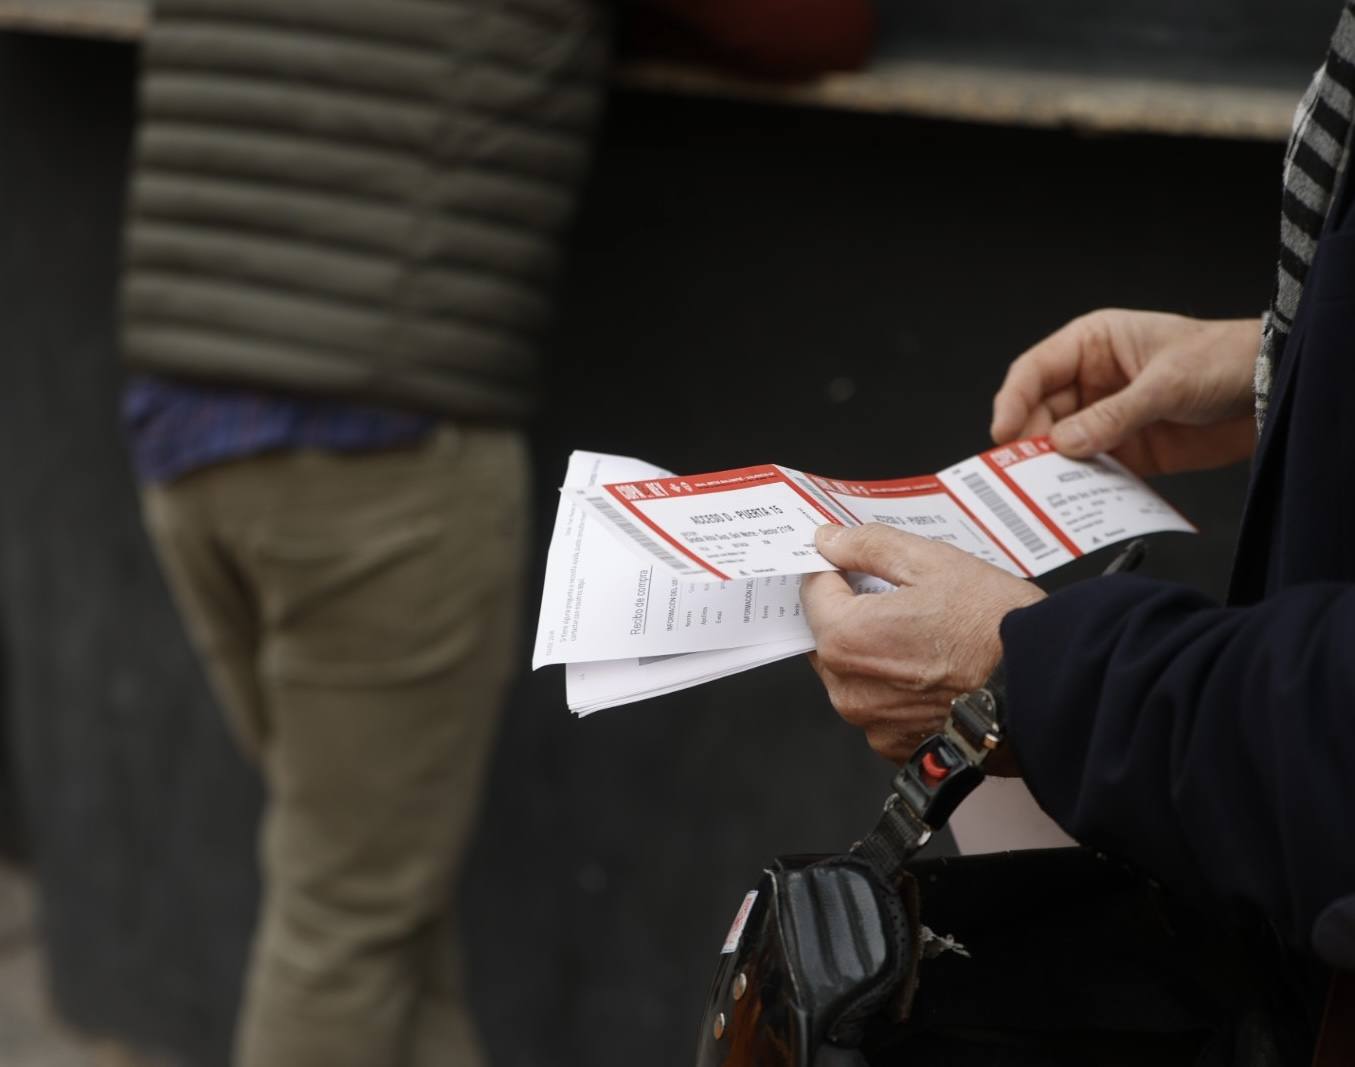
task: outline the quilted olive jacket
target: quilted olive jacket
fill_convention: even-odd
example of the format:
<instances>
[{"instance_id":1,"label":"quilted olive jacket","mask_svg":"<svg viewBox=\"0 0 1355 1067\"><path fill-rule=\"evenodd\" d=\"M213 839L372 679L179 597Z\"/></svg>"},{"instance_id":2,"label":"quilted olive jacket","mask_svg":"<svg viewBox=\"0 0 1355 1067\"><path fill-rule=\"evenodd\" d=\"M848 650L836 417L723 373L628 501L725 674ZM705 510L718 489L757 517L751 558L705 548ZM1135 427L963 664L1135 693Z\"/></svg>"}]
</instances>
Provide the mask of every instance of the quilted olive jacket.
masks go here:
<instances>
[{"instance_id":1,"label":"quilted olive jacket","mask_svg":"<svg viewBox=\"0 0 1355 1067\"><path fill-rule=\"evenodd\" d=\"M142 112L131 181L123 298L125 356L130 368L206 380L329 393L477 418L512 420L528 411L565 226L587 163L607 59L605 14L594 0L159 0L143 54Z\"/></svg>"}]
</instances>

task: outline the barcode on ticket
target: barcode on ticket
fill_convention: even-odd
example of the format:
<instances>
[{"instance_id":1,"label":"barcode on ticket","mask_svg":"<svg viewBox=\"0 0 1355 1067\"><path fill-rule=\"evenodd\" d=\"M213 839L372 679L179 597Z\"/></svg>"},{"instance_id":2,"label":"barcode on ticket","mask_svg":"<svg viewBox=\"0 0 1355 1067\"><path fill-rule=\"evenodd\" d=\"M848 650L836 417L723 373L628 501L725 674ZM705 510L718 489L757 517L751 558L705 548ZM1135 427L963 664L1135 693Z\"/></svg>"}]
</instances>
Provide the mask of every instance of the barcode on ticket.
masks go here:
<instances>
[{"instance_id":1,"label":"barcode on ticket","mask_svg":"<svg viewBox=\"0 0 1355 1067\"><path fill-rule=\"evenodd\" d=\"M600 496L587 496L587 500L596 510L617 528L643 549L668 567L683 573L700 573L700 568L695 567L688 561L681 559L639 528L605 498Z\"/></svg>"},{"instance_id":2,"label":"barcode on ticket","mask_svg":"<svg viewBox=\"0 0 1355 1067\"><path fill-rule=\"evenodd\" d=\"M1047 543L1020 517L983 476L975 471L962 476L963 482L994 515L998 520L1002 522L1032 556L1037 556L1048 548Z\"/></svg>"}]
</instances>

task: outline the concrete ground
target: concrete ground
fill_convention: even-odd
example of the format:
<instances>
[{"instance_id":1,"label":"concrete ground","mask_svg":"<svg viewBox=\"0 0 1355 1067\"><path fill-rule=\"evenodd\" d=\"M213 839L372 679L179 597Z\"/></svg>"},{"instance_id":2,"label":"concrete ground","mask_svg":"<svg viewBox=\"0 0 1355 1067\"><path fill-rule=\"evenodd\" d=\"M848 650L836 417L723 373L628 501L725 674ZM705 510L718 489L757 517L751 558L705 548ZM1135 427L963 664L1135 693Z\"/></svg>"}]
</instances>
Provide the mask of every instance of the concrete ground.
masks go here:
<instances>
[{"instance_id":1,"label":"concrete ground","mask_svg":"<svg viewBox=\"0 0 1355 1067\"><path fill-rule=\"evenodd\" d=\"M0 862L0 1063L7 1067L166 1067L104 1042L93 1042L82 1039L56 1019L47 1001L42 952L36 926L36 907L30 882L22 872Z\"/></svg>"}]
</instances>

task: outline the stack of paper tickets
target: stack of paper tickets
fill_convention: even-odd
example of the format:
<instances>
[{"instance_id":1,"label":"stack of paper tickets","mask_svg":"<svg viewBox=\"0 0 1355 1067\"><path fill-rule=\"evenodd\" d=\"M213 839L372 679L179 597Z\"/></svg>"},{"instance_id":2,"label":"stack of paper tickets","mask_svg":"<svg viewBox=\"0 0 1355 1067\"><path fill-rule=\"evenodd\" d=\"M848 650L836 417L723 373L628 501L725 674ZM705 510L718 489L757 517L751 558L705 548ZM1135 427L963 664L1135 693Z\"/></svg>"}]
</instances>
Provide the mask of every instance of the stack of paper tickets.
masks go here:
<instances>
[{"instance_id":1,"label":"stack of paper tickets","mask_svg":"<svg viewBox=\"0 0 1355 1067\"><path fill-rule=\"evenodd\" d=\"M979 454L935 475L852 483L770 465L680 477L633 457L574 452L567 470L549 552L532 668L565 664L568 706L578 715L679 690L813 649L798 593L803 574L833 569L813 548L814 528L829 522L849 526L875 521L948 543L1026 578L1043 574L1085 553L1127 538L1164 530L1193 530L1192 526L1142 482L1109 457L1077 462L1057 455L1045 439L1031 439ZM889 591L889 585L871 576L851 575L853 585L860 593Z\"/></svg>"}]
</instances>

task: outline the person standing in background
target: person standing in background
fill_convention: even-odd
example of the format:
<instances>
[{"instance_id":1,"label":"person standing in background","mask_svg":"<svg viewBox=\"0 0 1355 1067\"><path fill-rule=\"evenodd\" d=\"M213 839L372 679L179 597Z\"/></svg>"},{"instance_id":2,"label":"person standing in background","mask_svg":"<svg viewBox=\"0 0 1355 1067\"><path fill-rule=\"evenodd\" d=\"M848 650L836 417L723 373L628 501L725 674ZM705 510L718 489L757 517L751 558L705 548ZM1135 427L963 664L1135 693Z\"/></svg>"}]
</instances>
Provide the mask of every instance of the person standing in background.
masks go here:
<instances>
[{"instance_id":1,"label":"person standing in background","mask_svg":"<svg viewBox=\"0 0 1355 1067\"><path fill-rule=\"evenodd\" d=\"M605 11L591 0L449 0L277 2L262 0L158 0L146 43L125 249L123 348L130 373L123 410L148 527L176 602L242 750L260 769L268 794L261 835L263 898L235 1044L240 1067L419 1067L483 1062L464 996L452 899L514 653L526 534L528 467L521 424L532 408L540 338L549 321L560 243L589 159L609 47Z\"/></svg>"}]
</instances>

